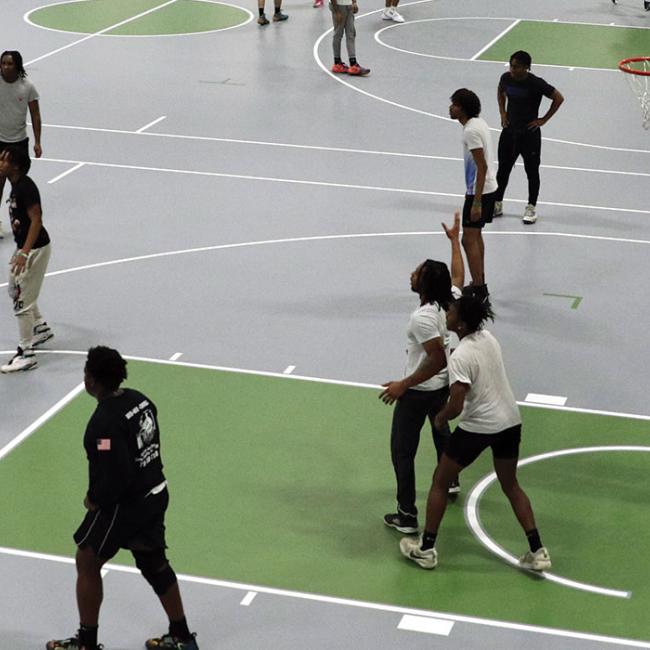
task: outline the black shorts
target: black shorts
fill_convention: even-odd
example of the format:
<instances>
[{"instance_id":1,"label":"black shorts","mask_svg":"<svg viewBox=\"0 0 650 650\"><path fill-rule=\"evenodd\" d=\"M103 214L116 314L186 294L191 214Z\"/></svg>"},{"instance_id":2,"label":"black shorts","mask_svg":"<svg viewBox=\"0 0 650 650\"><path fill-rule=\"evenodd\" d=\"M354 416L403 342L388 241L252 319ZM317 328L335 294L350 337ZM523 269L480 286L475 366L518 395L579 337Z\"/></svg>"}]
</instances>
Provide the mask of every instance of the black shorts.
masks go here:
<instances>
[{"instance_id":1,"label":"black shorts","mask_svg":"<svg viewBox=\"0 0 650 650\"><path fill-rule=\"evenodd\" d=\"M478 221L471 221L471 210L474 199L474 195L466 195L463 208L462 221L463 228L483 228L487 223L491 223L493 219L496 191L482 195L481 204L482 204L481 217Z\"/></svg>"},{"instance_id":2,"label":"black shorts","mask_svg":"<svg viewBox=\"0 0 650 650\"><path fill-rule=\"evenodd\" d=\"M1 152L10 147L23 150L29 157L29 138L25 138L24 140L16 142L6 142L0 141L0 152Z\"/></svg>"},{"instance_id":3,"label":"black shorts","mask_svg":"<svg viewBox=\"0 0 650 650\"><path fill-rule=\"evenodd\" d=\"M515 459L519 457L519 447L521 439L521 424L517 425L495 434L485 434L468 432L458 427L454 431L449 439L445 452L448 457L463 467L469 466L486 448L491 447L494 459Z\"/></svg>"},{"instance_id":4,"label":"black shorts","mask_svg":"<svg viewBox=\"0 0 650 650\"><path fill-rule=\"evenodd\" d=\"M168 491L165 489L158 494L148 496L135 502L119 504L107 509L88 511L84 519L74 535L74 539L79 548L91 547L97 556L107 560L113 557L120 548L147 550L166 549L164 517L169 501Z\"/></svg>"}]
</instances>

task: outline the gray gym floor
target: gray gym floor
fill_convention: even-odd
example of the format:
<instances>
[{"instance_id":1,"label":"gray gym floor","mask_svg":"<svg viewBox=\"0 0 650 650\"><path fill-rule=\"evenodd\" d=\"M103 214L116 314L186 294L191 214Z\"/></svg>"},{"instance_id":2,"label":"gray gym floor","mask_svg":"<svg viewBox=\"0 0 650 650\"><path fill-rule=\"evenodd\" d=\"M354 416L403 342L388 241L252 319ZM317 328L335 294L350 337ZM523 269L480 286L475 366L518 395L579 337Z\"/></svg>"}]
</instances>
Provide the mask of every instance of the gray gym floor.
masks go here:
<instances>
[{"instance_id":1,"label":"gray gym floor","mask_svg":"<svg viewBox=\"0 0 650 650\"><path fill-rule=\"evenodd\" d=\"M254 22L222 33L162 38L95 37L57 52L80 36L38 29L23 22L23 15L43 0L2 0L1 49L21 49L42 99L44 159L34 163L31 174L41 188L45 223L53 238L53 255L40 304L57 336L35 372L0 378L0 445L7 445L82 381L83 350L103 342L130 356L165 359L182 352L181 361L280 373L291 364L299 375L372 384L398 377L403 365L404 325L415 300L409 289L409 273L425 256L448 260L448 244L439 227L463 202L461 126L446 119L449 95L458 87L470 87L483 99L483 118L497 128L496 85L504 65L418 56L384 46L444 57L469 58L505 28L499 17L650 26L650 19L635 0L612 6L609 0L423 1L400 4L407 22L396 26L380 20L380 7L363 4L357 22L358 59L373 70L368 79L334 78L331 74L330 14L305 0L284 3L291 20L261 30ZM491 329L501 340L515 394L522 402L530 392L566 397L566 407L650 416L646 394L648 355L646 340L650 197L650 137L641 127L640 109L619 71L532 67L565 95L566 102L544 130L542 184L537 225L524 228L520 218L526 201L524 168L515 168L506 199L506 215L485 230L487 274L497 318ZM549 631L457 619L449 636L397 630L404 612L369 604L333 603L261 591L249 606L239 605L248 589L182 582L184 599L203 649L294 648L586 648L649 647L647 643L563 636ZM5 587L0 615L0 648L29 650L77 628L73 565L0 552ZM159 606L140 577L112 570L107 574L100 635L108 650L134 648L164 623ZM0 313L0 349L6 359L15 349L17 330L8 299ZM0 242L0 256L7 260L13 249L10 239ZM571 309L572 299L545 295L581 296L579 309ZM83 167L49 184L79 162ZM446 16L471 20L435 21Z\"/></svg>"}]
</instances>

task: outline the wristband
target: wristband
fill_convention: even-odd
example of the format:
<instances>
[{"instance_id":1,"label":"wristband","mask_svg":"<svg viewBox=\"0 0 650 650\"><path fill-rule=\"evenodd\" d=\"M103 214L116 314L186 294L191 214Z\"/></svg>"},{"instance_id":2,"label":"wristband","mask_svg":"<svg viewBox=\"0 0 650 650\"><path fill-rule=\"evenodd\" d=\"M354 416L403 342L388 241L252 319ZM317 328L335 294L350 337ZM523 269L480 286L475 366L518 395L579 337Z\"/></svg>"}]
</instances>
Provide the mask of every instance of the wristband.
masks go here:
<instances>
[{"instance_id":1,"label":"wristband","mask_svg":"<svg viewBox=\"0 0 650 650\"><path fill-rule=\"evenodd\" d=\"M22 251L18 251L18 255L26 259L28 259L29 255L21 250Z\"/></svg>"}]
</instances>

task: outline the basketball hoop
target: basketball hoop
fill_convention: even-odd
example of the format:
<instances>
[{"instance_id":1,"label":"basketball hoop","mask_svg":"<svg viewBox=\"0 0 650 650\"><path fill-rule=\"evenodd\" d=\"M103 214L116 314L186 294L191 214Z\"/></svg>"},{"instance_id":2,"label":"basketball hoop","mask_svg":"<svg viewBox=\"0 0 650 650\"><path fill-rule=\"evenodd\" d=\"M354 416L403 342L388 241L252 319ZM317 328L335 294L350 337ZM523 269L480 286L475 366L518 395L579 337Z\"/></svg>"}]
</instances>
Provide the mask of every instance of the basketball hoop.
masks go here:
<instances>
[{"instance_id":1,"label":"basketball hoop","mask_svg":"<svg viewBox=\"0 0 650 650\"><path fill-rule=\"evenodd\" d=\"M646 130L650 130L650 57L635 57L622 60L618 66L621 71L625 73L629 84L632 90L641 104L643 119L643 126Z\"/></svg>"}]
</instances>

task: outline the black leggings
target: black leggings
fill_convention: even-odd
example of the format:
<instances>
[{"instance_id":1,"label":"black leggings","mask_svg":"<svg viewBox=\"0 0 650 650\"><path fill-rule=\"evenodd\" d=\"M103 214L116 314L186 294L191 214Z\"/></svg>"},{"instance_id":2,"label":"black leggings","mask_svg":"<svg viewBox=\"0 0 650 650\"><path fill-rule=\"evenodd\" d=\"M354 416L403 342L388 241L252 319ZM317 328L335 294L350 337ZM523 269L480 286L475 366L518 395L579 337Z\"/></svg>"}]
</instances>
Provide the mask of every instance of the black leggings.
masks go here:
<instances>
[{"instance_id":1,"label":"black leggings","mask_svg":"<svg viewBox=\"0 0 650 650\"><path fill-rule=\"evenodd\" d=\"M541 130L539 129L521 131L510 128L504 128L501 133L498 145L498 164L497 179L498 187L495 200L502 202L512 169L518 157L522 156L528 181L528 202L536 206L540 187L540 179L539 172L541 148Z\"/></svg>"}]
</instances>

